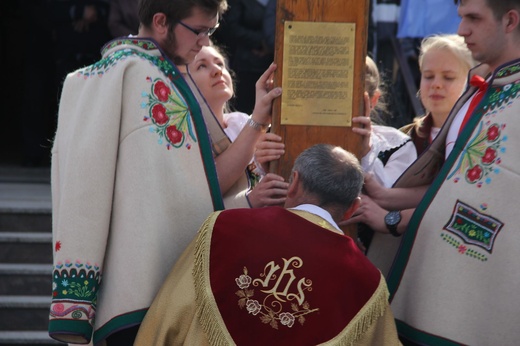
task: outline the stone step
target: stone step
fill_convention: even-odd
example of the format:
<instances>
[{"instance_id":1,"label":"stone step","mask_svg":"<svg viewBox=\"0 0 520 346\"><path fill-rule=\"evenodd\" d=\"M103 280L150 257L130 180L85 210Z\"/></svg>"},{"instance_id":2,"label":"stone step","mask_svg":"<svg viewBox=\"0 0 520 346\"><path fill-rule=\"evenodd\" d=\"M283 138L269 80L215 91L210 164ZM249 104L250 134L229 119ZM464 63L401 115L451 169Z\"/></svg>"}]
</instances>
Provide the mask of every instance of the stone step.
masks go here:
<instances>
[{"instance_id":1,"label":"stone step","mask_svg":"<svg viewBox=\"0 0 520 346\"><path fill-rule=\"evenodd\" d=\"M31 264L9 263L0 263L0 295L50 295L52 290L52 264Z\"/></svg>"},{"instance_id":2,"label":"stone step","mask_svg":"<svg viewBox=\"0 0 520 346\"><path fill-rule=\"evenodd\" d=\"M47 296L0 296L0 330L21 331L46 331L48 328L49 310L51 302L51 294Z\"/></svg>"},{"instance_id":3,"label":"stone step","mask_svg":"<svg viewBox=\"0 0 520 346\"><path fill-rule=\"evenodd\" d=\"M44 233L40 232L0 232L0 263L52 263L52 234L49 232Z\"/></svg>"},{"instance_id":4,"label":"stone step","mask_svg":"<svg viewBox=\"0 0 520 346\"><path fill-rule=\"evenodd\" d=\"M21 167L16 165L0 164L0 182L8 182L31 183L45 183L50 184L50 179L51 175L50 171L50 167Z\"/></svg>"},{"instance_id":5,"label":"stone step","mask_svg":"<svg viewBox=\"0 0 520 346\"><path fill-rule=\"evenodd\" d=\"M37 212L11 212L7 213L0 210L0 231L32 232L45 232L50 233L52 230L52 217L50 212L39 213Z\"/></svg>"},{"instance_id":6,"label":"stone step","mask_svg":"<svg viewBox=\"0 0 520 346\"><path fill-rule=\"evenodd\" d=\"M52 228L52 216L51 189L50 184L36 183L0 182L0 231L43 232L50 232Z\"/></svg>"},{"instance_id":7,"label":"stone step","mask_svg":"<svg viewBox=\"0 0 520 346\"><path fill-rule=\"evenodd\" d=\"M67 345L57 341L49 337L47 331L0 331L0 345L40 345L44 346Z\"/></svg>"}]
</instances>

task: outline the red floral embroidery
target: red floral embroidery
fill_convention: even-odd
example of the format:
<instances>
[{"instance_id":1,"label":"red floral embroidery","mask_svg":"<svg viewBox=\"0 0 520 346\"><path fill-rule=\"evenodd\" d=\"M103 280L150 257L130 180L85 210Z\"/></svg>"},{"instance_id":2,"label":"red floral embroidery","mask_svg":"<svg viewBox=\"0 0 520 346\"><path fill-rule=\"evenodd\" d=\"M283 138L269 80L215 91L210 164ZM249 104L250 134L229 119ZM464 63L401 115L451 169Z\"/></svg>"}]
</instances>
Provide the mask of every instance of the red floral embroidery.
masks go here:
<instances>
[{"instance_id":1,"label":"red floral embroidery","mask_svg":"<svg viewBox=\"0 0 520 346\"><path fill-rule=\"evenodd\" d=\"M170 126L166 129L166 133L168 138L172 144L180 143L183 137L183 136L182 132L179 131L175 125L171 126Z\"/></svg>"},{"instance_id":2,"label":"red floral embroidery","mask_svg":"<svg viewBox=\"0 0 520 346\"><path fill-rule=\"evenodd\" d=\"M493 124L495 125L490 126L487 131L487 140L491 142L495 141L500 135L500 130L498 125L497 124Z\"/></svg>"},{"instance_id":3,"label":"red floral embroidery","mask_svg":"<svg viewBox=\"0 0 520 346\"><path fill-rule=\"evenodd\" d=\"M488 165L494 162L497 156L497 154L496 150L492 147L488 147L485 152L483 157L482 158L482 163Z\"/></svg>"},{"instance_id":4,"label":"red floral embroidery","mask_svg":"<svg viewBox=\"0 0 520 346\"><path fill-rule=\"evenodd\" d=\"M56 252L60 251L61 247L61 241L57 241L55 244L55 252Z\"/></svg>"},{"instance_id":5,"label":"red floral embroidery","mask_svg":"<svg viewBox=\"0 0 520 346\"><path fill-rule=\"evenodd\" d=\"M476 165L470 169L466 172L466 177L469 182L473 183L479 180L482 176L483 171L480 165Z\"/></svg>"},{"instance_id":6,"label":"red floral embroidery","mask_svg":"<svg viewBox=\"0 0 520 346\"><path fill-rule=\"evenodd\" d=\"M162 102L166 102L167 101L170 94L170 89L164 82L160 81L159 81L155 83L154 89L154 93L157 97L158 100Z\"/></svg>"},{"instance_id":7,"label":"red floral embroidery","mask_svg":"<svg viewBox=\"0 0 520 346\"><path fill-rule=\"evenodd\" d=\"M161 104L157 104L153 106L152 111L152 117L157 125L161 126L167 123L169 119L168 115L166 113L166 108Z\"/></svg>"},{"instance_id":8,"label":"red floral embroidery","mask_svg":"<svg viewBox=\"0 0 520 346\"><path fill-rule=\"evenodd\" d=\"M492 123L489 121L482 121L479 125L476 133L467 144L458 160L456 167L448 177L448 179L454 178L454 183L458 183L459 179L456 175L459 174L465 177L465 181L480 188L484 183L489 184L492 180L492 174L500 174L500 169L498 166L502 161L499 155L505 152L504 142L506 138L503 133L506 124Z\"/></svg>"},{"instance_id":9,"label":"red floral embroidery","mask_svg":"<svg viewBox=\"0 0 520 346\"><path fill-rule=\"evenodd\" d=\"M147 98L146 106L148 114L144 117L144 121L153 123L149 130L159 135L158 144L166 144L167 150L184 146L188 149L192 148L190 142L196 142L197 140L191 118L189 108L181 94L177 92L174 86L165 81L158 78L152 81L150 77L148 80L152 83L150 92L142 96Z\"/></svg>"}]
</instances>

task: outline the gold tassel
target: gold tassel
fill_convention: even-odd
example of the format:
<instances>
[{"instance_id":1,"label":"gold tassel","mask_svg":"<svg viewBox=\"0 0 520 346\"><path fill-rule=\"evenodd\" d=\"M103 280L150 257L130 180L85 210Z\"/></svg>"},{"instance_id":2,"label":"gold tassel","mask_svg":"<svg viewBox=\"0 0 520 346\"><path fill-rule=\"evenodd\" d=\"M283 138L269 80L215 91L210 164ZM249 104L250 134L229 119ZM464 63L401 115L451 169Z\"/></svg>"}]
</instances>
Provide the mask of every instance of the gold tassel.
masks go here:
<instances>
[{"instance_id":1,"label":"gold tassel","mask_svg":"<svg viewBox=\"0 0 520 346\"><path fill-rule=\"evenodd\" d=\"M195 248L195 254L193 274L196 297L197 315L210 345L235 345L231 337L225 326L213 296L210 284L209 269L209 259L212 231L216 220L221 211L211 214L206 220L199 231Z\"/></svg>"},{"instance_id":2,"label":"gold tassel","mask_svg":"<svg viewBox=\"0 0 520 346\"><path fill-rule=\"evenodd\" d=\"M361 309L343 331L330 341L322 344L325 345L352 346L361 338L371 325L379 319L385 312L388 307L389 294L384 277L381 275L379 286L365 306Z\"/></svg>"}]
</instances>

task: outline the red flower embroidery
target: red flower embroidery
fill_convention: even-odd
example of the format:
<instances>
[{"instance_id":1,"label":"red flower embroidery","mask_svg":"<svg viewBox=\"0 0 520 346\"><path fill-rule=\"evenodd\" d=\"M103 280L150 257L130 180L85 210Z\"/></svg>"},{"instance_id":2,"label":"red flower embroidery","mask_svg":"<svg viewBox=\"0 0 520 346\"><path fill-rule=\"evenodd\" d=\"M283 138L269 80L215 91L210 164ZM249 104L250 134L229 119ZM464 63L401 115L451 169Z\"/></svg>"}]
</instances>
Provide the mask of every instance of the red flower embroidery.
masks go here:
<instances>
[{"instance_id":1,"label":"red flower embroidery","mask_svg":"<svg viewBox=\"0 0 520 346\"><path fill-rule=\"evenodd\" d=\"M175 125L171 125L173 126L169 126L166 130L166 134L171 143L174 144L178 143L182 140L183 136L182 132L179 131Z\"/></svg>"},{"instance_id":2,"label":"red flower embroidery","mask_svg":"<svg viewBox=\"0 0 520 346\"><path fill-rule=\"evenodd\" d=\"M485 152L483 157L482 158L482 163L485 164L489 165L489 164L493 163L496 158L497 154L495 149L491 147L488 147Z\"/></svg>"},{"instance_id":3,"label":"red flower embroidery","mask_svg":"<svg viewBox=\"0 0 520 346\"><path fill-rule=\"evenodd\" d=\"M483 171L480 165L476 165L470 169L466 172L466 178L470 183L474 183L479 180L482 176Z\"/></svg>"},{"instance_id":4,"label":"red flower embroidery","mask_svg":"<svg viewBox=\"0 0 520 346\"><path fill-rule=\"evenodd\" d=\"M55 244L55 251L58 252L61 248L61 241L57 241Z\"/></svg>"},{"instance_id":5,"label":"red flower embroidery","mask_svg":"<svg viewBox=\"0 0 520 346\"><path fill-rule=\"evenodd\" d=\"M154 86L154 93L161 102L166 102L168 99L170 93L170 89L164 82L160 81L158 81Z\"/></svg>"},{"instance_id":6,"label":"red flower embroidery","mask_svg":"<svg viewBox=\"0 0 520 346\"><path fill-rule=\"evenodd\" d=\"M463 254L467 251L467 247L464 245L460 245L458 248L458 252L462 254Z\"/></svg>"},{"instance_id":7,"label":"red flower embroidery","mask_svg":"<svg viewBox=\"0 0 520 346\"><path fill-rule=\"evenodd\" d=\"M157 104L153 106L152 111L152 117L156 123L156 124L160 125L164 125L168 122L169 118L166 113L166 108L161 104Z\"/></svg>"},{"instance_id":8,"label":"red flower embroidery","mask_svg":"<svg viewBox=\"0 0 520 346\"><path fill-rule=\"evenodd\" d=\"M494 141L498 138L500 134L500 130L497 124L493 124L495 125L490 126L487 131L487 139L489 142L493 142Z\"/></svg>"}]
</instances>

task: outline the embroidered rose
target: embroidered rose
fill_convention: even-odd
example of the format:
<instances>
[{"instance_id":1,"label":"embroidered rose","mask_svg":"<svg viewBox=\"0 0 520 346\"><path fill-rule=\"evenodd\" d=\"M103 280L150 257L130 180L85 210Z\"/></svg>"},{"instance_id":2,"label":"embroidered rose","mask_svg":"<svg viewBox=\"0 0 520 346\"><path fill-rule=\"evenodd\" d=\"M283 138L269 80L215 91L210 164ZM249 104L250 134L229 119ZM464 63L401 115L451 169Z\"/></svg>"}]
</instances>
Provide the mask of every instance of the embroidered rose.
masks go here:
<instances>
[{"instance_id":1,"label":"embroidered rose","mask_svg":"<svg viewBox=\"0 0 520 346\"><path fill-rule=\"evenodd\" d=\"M289 328L293 326L295 320L294 316L290 313L284 312L285 313L280 313L279 317L280 319L280 323L289 327Z\"/></svg>"},{"instance_id":2,"label":"embroidered rose","mask_svg":"<svg viewBox=\"0 0 520 346\"><path fill-rule=\"evenodd\" d=\"M474 183L480 179L482 177L483 171L480 165L476 165L470 169L466 172L466 178L470 183Z\"/></svg>"},{"instance_id":3,"label":"embroidered rose","mask_svg":"<svg viewBox=\"0 0 520 346\"><path fill-rule=\"evenodd\" d=\"M487 140L490 142L492 142L496 140L500 135L500 130L498 124L494 124L488 128L487 133Z\"/></svg>"},{"instance_id":4,"label":"embroidered rose","mask_svg":"<svg viewBox=\"0 0 520 346\"><path fill-rule=\"evenodd\" d=\"M181 133L174 124L166 129L166 134L169 141L173 144L180 143L183 137L182 131Z\"/></svg>"},{"instance_id":5,"label":"embroidered rose","mask_svg":"<svg viewBox=\"0 0 520 346\"><path fill-rule=\"evenodd\" d=\"M244 289L248 288L252 281L252 279L249 275L243 274L238 277L240 278L236 278L236 283L240 289Z\"/></svg>"},{"instance_id":6,"label":"embroidered rose","mask_svg":"<svg viewBox=\"0 0 520 346\"><path fill-rule=\"evenodd\" d=\"M158 81L154 86L153 91L154 89L154 93L161 102L166 102L168 99L170 92L170 88L162 81Z\"/></svg>"},{"instance_id":7,"label":"embroidered rose","mask_svg":"<svg viewBox=\"0 0 520 346\"><path fill-rule=\"evenodd\" d=\"M152 117L154 120L156 124L161 126L167 123L169 119L168 115L166 113L166 108L161 104L157 104L153 106L152 111Z\"/></svg>"},{"instance_id":8,"label":"embroidered rose","mask_svg":"<svg viewBox=\"0 0 520 346\"><path fill-rule=\"evenodd\" d=\"M261 310L261 306L259 302L256 300L248 300L246 303L246 308L249 313L253 315L257 315Z\"/></svg>"},{"instance_id":9,"label":"embroidered rose","mask_svg":"<svg viewBox=\"0 0 520 346\"><path fill-rule=\"evenodd\" d=\"M495 149L491 147L488 147L485 151L484 155L482 158L482 163L486 165L492 164L495 160L497 156L497 153Z\"/></svg>"}]
</instances>

